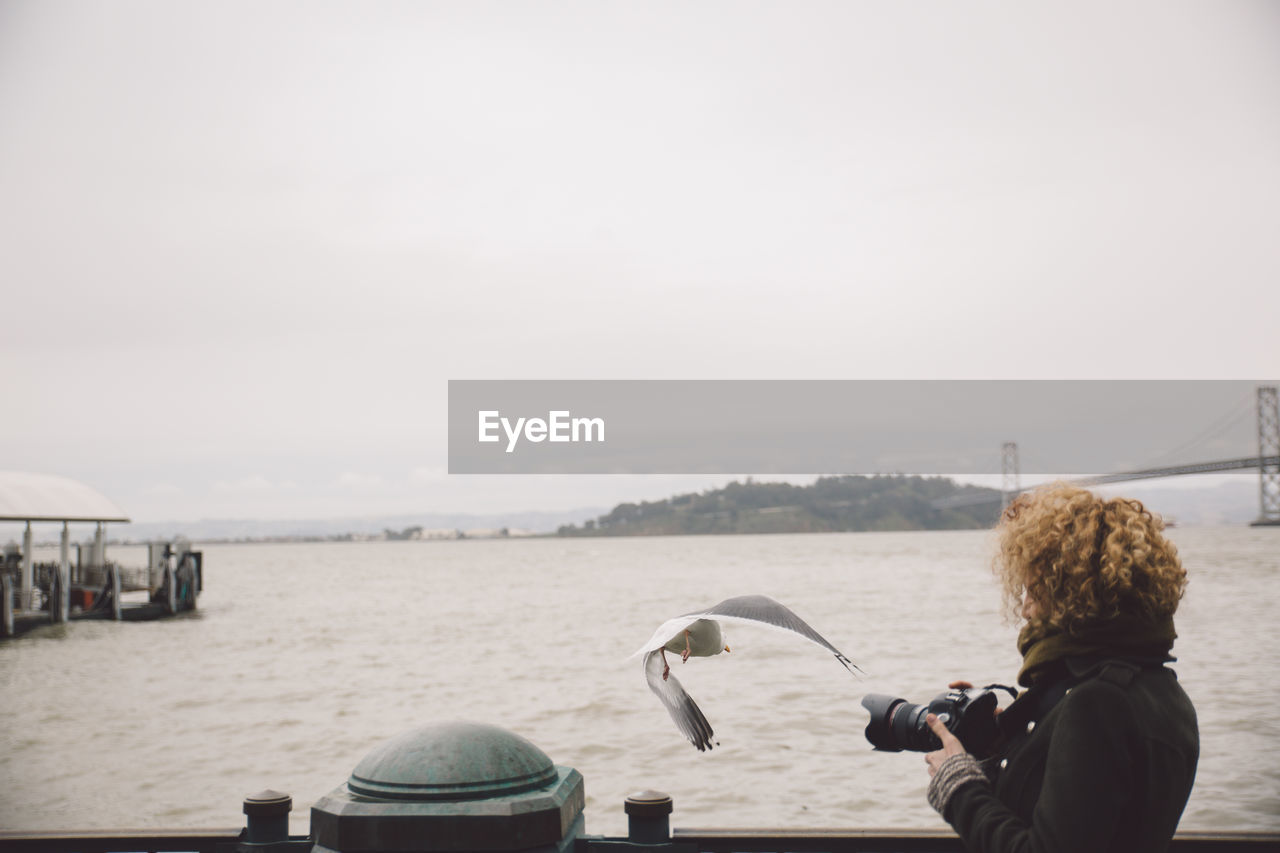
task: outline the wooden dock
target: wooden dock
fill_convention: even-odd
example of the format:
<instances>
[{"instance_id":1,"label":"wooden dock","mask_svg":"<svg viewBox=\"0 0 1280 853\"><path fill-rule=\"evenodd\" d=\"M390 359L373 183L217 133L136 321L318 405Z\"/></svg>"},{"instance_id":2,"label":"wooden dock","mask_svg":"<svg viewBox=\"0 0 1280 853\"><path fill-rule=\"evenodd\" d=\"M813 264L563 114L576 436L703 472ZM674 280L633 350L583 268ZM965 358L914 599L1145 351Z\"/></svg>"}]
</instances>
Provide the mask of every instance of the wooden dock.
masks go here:
<instances>
[{"instance_id":1,"label":"wooden dock","mask_svg":"<svg viewBox=\"0 0 1280 853\"><path fill-rule=\"evenodd\" d=\"M147 566L128 569L106 559L105 523L129 521L121 510L92 488L64 477L20 472L0 472L0 522L13 521L25 524L21 546L11 542L0 556L0 638L16 636L42 626L83 619L110 619L118 621L148 621L195 609L203 584L203 555L184 540L147 543ZM54 562L35 563L32 523L61 523L59 559ZM95 525L92 539L75 547L76 557L72 560L69 524L88 523Z\"/></svg>"}]
</instances>

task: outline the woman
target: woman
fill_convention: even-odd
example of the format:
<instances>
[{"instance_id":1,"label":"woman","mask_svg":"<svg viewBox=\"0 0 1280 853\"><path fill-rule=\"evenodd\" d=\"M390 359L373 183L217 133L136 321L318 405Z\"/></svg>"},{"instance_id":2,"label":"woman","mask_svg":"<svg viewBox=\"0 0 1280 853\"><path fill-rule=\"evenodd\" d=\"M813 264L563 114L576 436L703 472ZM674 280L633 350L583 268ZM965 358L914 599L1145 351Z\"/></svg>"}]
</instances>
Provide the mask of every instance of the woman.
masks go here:
<instances>
[{"instance_id":1,"label":"woman","mask_svg":"<svg viewBox=\"0 0 1280 853\"><path fill-rule=\"evenodd\" d=\"M944 747L925 756L931 777L928 800L954 828L970 851L1159 851L1167 848L1190 793L1198 757L1196 712L1166 663L1175 637L1172 618L1187 581L1175 548L1161 534L1162 523L1135 500L1103 499L1085 490L1060 484L1019 497L1006 510L999 525L1000 547L995 566L1010 609L1026 620L1018 639L1023 661L1018 683L1030 688L998 717L1003 740L995 755L980 764L933 714L927 720Z\"/></svg>"}]
</instances>

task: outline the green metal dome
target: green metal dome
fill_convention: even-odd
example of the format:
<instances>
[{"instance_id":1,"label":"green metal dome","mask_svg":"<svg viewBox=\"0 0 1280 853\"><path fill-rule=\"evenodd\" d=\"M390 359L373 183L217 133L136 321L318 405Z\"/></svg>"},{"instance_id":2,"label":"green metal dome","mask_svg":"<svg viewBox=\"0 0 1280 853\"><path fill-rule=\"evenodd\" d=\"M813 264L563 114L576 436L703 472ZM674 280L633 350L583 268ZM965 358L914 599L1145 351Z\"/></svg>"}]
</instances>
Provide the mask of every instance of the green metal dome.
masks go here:
<instances>
[{"instance_id":1,"label":"green metal dome","mask_svg":"<svg viewBox=\"0 0 1280 853\"><path fill-rule=\"evenodd\" d=\"M455 801L502 797L551 785L557 781L558 773L550 758L527 739L496 726L466 722L447 722L416 728L393 738L366 755L351 773L347 786L354 795L383 799L427 801Z\"/></svg>"}]
</instances>

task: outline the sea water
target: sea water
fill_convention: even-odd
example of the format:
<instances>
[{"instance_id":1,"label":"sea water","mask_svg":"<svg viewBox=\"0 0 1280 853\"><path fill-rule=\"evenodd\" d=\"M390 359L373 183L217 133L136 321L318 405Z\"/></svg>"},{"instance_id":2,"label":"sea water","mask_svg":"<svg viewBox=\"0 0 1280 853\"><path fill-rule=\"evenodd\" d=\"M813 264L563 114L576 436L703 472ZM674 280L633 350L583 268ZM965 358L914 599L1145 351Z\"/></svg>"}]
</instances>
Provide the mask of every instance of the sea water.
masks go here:
<instances>
[{"instance_id":1,"label":"sea water","mask_svg":"<svg viewBox=\"0 0 1280 853\"><path fill-rule=\"evenodd\" d=\"M405 729L443 720L471 720L509 727L585 777L587 830L595 834L624 834L627 793L652 788L672 794L678 827L943 827L923 798L928 779L922 755L872 753L864 737L863 694L879 691L925 702L953 679L1011 683L1018 667L1014 626L1002 621L989 531L235 545L205 545L206 582L198 613L150 623L79 622L47 627L0 644L0 825L7 829L238 826L242 797L269 787L293 794L292 832L306 833L310 803L339 785L363 755ZM1196 784L1181 827L1201 830L1280 829L1280 663L1280 529L1178 528L1169 531L1190 573L1189 589L1177 617L1176 672L1200 713L1201 757ZM671 667L714 726L718 746L704 755L683 738L645 684L639 659L627 659L664 619L748 592L766 594L787 604L868 673L856 679L820 648L773 630L727 626L728 653ZM125 565L144 563L140 547L110 549Z\"/></svg>"}]
</instances>

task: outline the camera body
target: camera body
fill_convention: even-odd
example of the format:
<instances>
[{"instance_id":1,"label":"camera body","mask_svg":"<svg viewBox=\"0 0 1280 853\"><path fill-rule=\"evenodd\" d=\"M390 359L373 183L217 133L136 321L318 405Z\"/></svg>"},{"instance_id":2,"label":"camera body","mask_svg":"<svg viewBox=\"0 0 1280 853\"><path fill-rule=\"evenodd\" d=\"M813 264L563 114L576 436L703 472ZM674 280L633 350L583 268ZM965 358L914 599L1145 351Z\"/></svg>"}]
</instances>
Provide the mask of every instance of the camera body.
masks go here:
<instances>
[{"instance_id":1,"label":"camera body","mask_svg":"<svg viewBox=\"0 0 1280 853\"><path fill-rule=\"evenodd\" d=\"M962 742L968 752L978 758L988 757L994 749L998 733L995 714L998 701L996 693L988 688L950 689L935 696L927 705L913 704L902 698L881 694L867 694L860 703L872 714L865 731L867 739L876 750L894 752L902 751L931 752L942 748L941 741L926 724L926 716L932 712Z\"/></svg>"}]
</instances>

